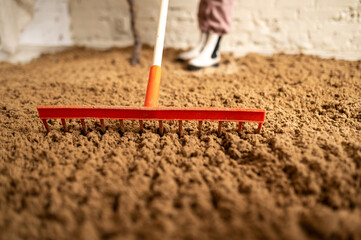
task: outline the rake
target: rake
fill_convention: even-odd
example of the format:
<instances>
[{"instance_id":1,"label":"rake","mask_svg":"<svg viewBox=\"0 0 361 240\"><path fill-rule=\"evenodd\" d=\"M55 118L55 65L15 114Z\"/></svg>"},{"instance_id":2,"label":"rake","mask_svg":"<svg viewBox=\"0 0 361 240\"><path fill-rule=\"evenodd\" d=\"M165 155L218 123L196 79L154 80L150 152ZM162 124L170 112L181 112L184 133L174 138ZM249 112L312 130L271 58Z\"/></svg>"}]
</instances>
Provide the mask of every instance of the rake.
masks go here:
<instances>
[{"instance_id":1,"label":"rake","mask_svg":"<svg viewBox=\"0 0 361 240\"><path fill-rule=\"evenodd\" d=\"M244 122L253 122L258 123L258 132L260 132L265 119L266 110L262 109L219 108L199 107L158 107L158 103L161 75L161 63L162 59L167 13L169 0L162 0L161 5L155 46L154 53L153 64L150 69L148 84L146 94L144 107L105 106L37 106L39 116L48 132L51 131L46 120L53 119L60 119L64 129L67 133L68 129L65 119L80 119L83 134L87 134L87 127L84 119L99 119L102 132L105 132L105 119L116 120L120 120L120 131L124 133L124 120L138 120L140 125L140 132L143 132L144 125L142 121L149 120L155 120L159 121L159 134L163 136L164 132L163 121L179 121L178 133L181 138L183 135L183 121L198 121L198 133L201 134L203 121L218 121L218 136L222 135L222 123L226 121L238 122L238 132L240 133Z\"/></svg>"}]
</instances>

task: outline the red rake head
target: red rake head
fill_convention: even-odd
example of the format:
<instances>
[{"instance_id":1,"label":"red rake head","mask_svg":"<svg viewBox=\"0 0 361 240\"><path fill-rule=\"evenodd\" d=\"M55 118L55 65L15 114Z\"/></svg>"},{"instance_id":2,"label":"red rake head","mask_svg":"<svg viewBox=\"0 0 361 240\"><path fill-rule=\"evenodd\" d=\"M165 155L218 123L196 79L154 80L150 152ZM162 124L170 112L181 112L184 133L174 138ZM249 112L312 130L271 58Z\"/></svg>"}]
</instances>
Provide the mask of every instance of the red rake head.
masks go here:
<instances>
[{"instance_id":1,"label":"red rake head","mask_svg":"<svg viewBox=\"0 0 361 240\"><path fill-rule=\"evenodd\" d=\"M203 121L218 121L218 135L221 135L222 131L222 122L227 121L239 122L238 132L241 132L243 122L254 122L258 123L258 130L260 133L265 117L265 110L261 109L247 109L225 108L215 108L193 107L189 108L179 107L158 107L154 108L150 107L112 107L102 106L98 107L92 106L37 106L39 116L42 120L47 131L50 131L47 121L47 119L61 119L65 131L68 131L65 119L80 119L82 125L83 133L87 134L87 128L84 119L100 119L101 129L104 133L105 131L104 119L115 119L120 120L121 130L124 133L124 124L123 120L139 120L140 124L140 131L143 132L143 120L159 120L159 132L162 136L164 131L162 121L169 120L179 120L179 135L183 136L183 126L182 121L199 121L198 131L201 133Z\"/></svg>"}]
</instances>

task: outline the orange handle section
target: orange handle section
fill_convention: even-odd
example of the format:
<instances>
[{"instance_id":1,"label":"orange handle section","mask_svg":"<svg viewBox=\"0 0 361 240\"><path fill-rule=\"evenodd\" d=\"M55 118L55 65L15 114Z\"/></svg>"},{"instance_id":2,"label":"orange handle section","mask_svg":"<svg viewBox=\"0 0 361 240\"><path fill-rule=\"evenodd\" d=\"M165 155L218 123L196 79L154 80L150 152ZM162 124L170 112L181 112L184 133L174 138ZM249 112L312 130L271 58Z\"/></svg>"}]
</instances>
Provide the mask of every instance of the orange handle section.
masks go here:
<instances>
[{"instance_id":1,"label":"orange handle section","mask_svg":"<svg viewBox=\"0 0 361 240\"><path fill-rule=\"evenodd\" d=\"M161 75L161 67L157 65L153 65L150 70L148 84L145 100L145 102L144 106L147 107L157 107L158 105L159 94Z\"/></svg>"}]
</instances>

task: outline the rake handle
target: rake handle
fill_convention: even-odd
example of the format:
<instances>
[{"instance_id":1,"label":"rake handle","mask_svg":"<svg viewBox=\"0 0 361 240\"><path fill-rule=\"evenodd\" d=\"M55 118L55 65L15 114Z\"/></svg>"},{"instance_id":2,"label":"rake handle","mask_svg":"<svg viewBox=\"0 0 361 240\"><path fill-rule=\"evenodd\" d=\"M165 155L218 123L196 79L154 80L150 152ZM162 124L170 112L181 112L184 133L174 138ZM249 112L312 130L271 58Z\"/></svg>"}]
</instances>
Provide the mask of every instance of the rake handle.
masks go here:
<instances>
[{"instance_id":1,"label":"rake handle","mask_svg":"<svg viewBox=\"0 0 361 240\"><path fill-rule=\"evenodd\" d=\"M161 67L157 65L153 65L150 70L149 75L149 77L147 89L145 100L144 107L158 107L158 103L160 87L161 73Z\"/></svg>"},{"instance_id":2,"label":"rake handle","mask_svg":"<svg viewBox=\"0 0 361 240\"><path fill-rule=\"evenodd\" d=\"M153 64L150 70L148 84L147 89L144 106L147 107L157 107L158 105L159 94L161 75L161 65L163 52L165 32L167 15L169 0L162 0L160 9L158 25L155 45L154 49L154 53Z\"/></svg>"}]
</instances>

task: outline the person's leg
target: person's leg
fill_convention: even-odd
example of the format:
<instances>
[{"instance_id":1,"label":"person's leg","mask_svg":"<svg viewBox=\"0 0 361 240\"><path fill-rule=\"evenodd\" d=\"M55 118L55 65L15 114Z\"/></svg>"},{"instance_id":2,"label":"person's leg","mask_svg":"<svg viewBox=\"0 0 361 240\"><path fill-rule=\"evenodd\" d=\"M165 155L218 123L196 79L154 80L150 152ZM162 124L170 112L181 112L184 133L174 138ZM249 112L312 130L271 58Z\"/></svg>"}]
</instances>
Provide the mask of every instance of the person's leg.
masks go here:
<instances>
[{"instance_id":1,"label":"person's leg","mask_svg":"<svg viewBox=\"0 0 361 240\"><path fill-rule=\"evenodd\" d=\"M199 4L198 13L198 21L201 32L200 40L196 46L188 51L187 51L180 53L177 60L181 62L184 62L192 59L196 57L200 54L203 49L208 37L209 25L208 26L207 16L209 15L208 0L201 0Z\"/></svg>"},{"instance_id":2,"label":"person's leg","mask_svg":"<svg viewBox=\"0 0 361 240\"><path fill-rule=\"evenodd\" d=\"M201 31L202 32L206 33L210 30L209 26L209 22L208 20L210 13L211 9L210 8L209 0L201 0L199 4L198 13L198 24Z\"/></svg>"},{"instance_id":3,"label":"person's leg","mask_svg":"<svg viewBox=\"0 0 361 240\"><path fill-rule=\"evenodd\" d=\"M214 66L218 66L220 62L219 48L222 35L227 33L230 31L231 25L233 2L233 0L206 0L206 4L204 10L205 15L199 15L199 22L200 28L204 31L208 31L207 41L202 50L200 54L189 62L188 69L193 70L197 70L206 67Z\"/></svg>"},{"instance_id":4,"label":"person's leg","mask_svg":"<svg viewBox=\"0 0 361 240\"><path fill-rule=\"evenodd\" d=\"M225 34L229 32L231 28L232 12L234 0L208 0L209 9L210 9L209 13L207 17L207 21L208 29L213 32L219 34L217 35L221 35Z\"/></svg>"}]
</instances>

